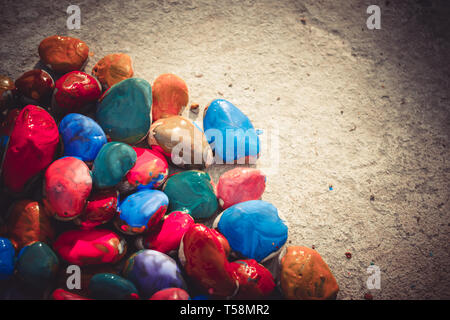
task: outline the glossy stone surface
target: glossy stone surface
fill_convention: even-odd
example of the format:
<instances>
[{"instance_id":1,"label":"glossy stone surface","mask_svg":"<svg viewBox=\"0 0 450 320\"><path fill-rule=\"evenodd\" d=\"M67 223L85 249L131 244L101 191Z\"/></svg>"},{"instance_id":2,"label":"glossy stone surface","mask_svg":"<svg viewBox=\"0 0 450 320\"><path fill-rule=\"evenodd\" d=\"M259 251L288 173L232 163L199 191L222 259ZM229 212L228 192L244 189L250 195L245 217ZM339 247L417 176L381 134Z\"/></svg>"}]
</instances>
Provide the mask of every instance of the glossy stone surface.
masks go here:
<instances>
[{"instance_id":1,"label":"glossy stone surface","mask_svg":"<svg viewBox=\"0 0 450 320\"><path fill-rule=\"evenodd\" d=\"M53 162L46 170L44 180L44 196L43 201L45 206L54 217L60 220L72 220L81 214L85 207L92 188L92 180L89 169L83 161L73 157L64 157Z\"/></svg>"},{"instance_id":2,"label":"glossy stone surface","mask_svg":"<svg viewBox=\"0 0 450 320\"><path fill-rule=\"evenodd\" d=\"M52 99L52 106L56 112L63 114L78 112L86 112L91 107L95 105L102 94L102 89L100 83L92 76L80 71L73 71L64 75L56 81Z\"/></svg>"},{"instance_id":3,"label":"glossy stone surface","mask_svg":"<svg viewBox=\"0 0 450 320\"><path fill-rule=\"evenodd\" d=\"M216 211L218 207L217 199L215 194L213 185L209 174L201 171L191 170L175 174L169 177L163 188L164 194L165 192L169 199L169 212L174 211L186 211L195 219L205 219L211 217Z\"/></svg>"},{"instance_id":4,"label":"glossy stone surface","mask_svg":"<svg viewBox=\"0 0 450 320\"><path fill-rule=\"evenodd\" d=\"M139 241L141 248L150 249L158 251L167 254L171 253L176 250L178 250L181 240L186 231L194 224L194 220L188 213L180 211L174 211L165 216L163 220L150 232L144 235Z\"/></svg>"},{"instance_id":5,"label":"glossy stone surface","mask_svg":"<svg viewBox=\"0 0 450 320\"><path fill-rule=\"evenodd\" d=\"M121 201L118 207L118 214L115 223L116 227L121 231L127 234L138 234L150 229L158 224L166 212L167 211L168 201L167 195L158 190L142 190L130 195Z\"/></svg>"},{"instance_id":6,"label":"glossy stone surface","mask_svg":"<svg viewBox=\"0 0 450 320\"><path fill-rule=\"evenodd\" d=\"M246 163L254 160L259 156L260 148L260 143L259 138L249 118L244 114L238 108L228 101L223 99L216 99L211 102L204 112L203 121L203 128L209 144L214 144L215 157L217 162L221 160L226 163Z\"/></svg>"},{"instance_id":7,"label":"glossy stone surface","mask_svg":"<svg viewBox=\"0 0 450 320\"><path fill-rule=\"evenodd\" d=\"M186 289L186 285L181 273L181 272L174 259L160 252L152 250L140 250L128 259L123 271L124 276L135 284L143 298L149 298L155 293L163 289L176 287L179 288Z\"/></svg>"},{"instance_id":8,"label":"glossy stone surface","mask_svg":"<svg viewBox=\"0 0 450 320\"><path fill-rule=\"evenodd\" d=\"M7 238L0 237L0 281L10 279L14 272L15 262L15 250L13 245L11 241Z\"/></svg>"},{"instance_id":9,"label":"glossy stone surface","mask_svg":"<svg viewBox=\"0 0 450 320\"><path fill-rule=\"evenodd\" d=\"M280 280L282 290L285 298L293 300L314 300L335 299L339 290L339 287L327 264L316 250L302 246L288 246L285 253L280 260L281 269Z\"/></svg>"},{"instance_id":10,"label":"glossy stone surface","mask_svg":"<svg viewBox=\"0 0 450 320\"><path fill-rule=\"evenodd\" d=\"M96 193L91 195L88 200L85 208L81 215L80 215L73 221L78 225L85 229L90 229L95 227L106 223L113 219L117 215L118 196L118 192L114 190L106 190L104 191L96 191Z\"/></svg>"},{"instance_id":11,"label":"glossy stone surface","mask_svg":"<svg viewBox=\"0 0 450 320\"><path fill-rule=\"evenodd\" d=\"M169 172L168 164L164 156L159 152L149 149L134 147L133 148L137 155L137 159L135 164L126 175L126 180L131 189L155 189L160 187L167 179Z\"/></svg>"},{"instance_id":12,"label":"glossy stone surface","mask_svg":"<svg viewBox=\"0 0 450 320\"><path fill-rule=\"evenodd\" d=\"M126 54L122 53L116 53L107 55L98 61L92 70L92 74L97 77L99 81L104 87L108 88L117 83L125 79L130 78L133 76L132 60L130 56Z\"/></svg>"},{"instance_id":13,"label":"glossy stone surface","mask_svg":"<svg viewBox=\"0 0 450 320\"><path fill-rule=\"evenodd\" d=\"M162 74L155 79L152 88L153 103L152 112L153 121L156 121L160 119L174 115L180 115L184 107L188 104L189 98L188 89L186 84L183 79L173 74Z\"/></svg>"},{"instance_id":14,"label":"glossy stone surface","mask_svg":"<svg viewBox=\"0 0 450 320\"><path fill-rule=\"evenodd\" d=\"M53 160L56 152L59 141L59 134L57 126L54 120L50 114L42 108L32 105L27 105L20 113L17 118L9 140L8 148L5 155L2 171L3 181L6 187L13 192L23 192L26 183L42 170L46 168Z\"/></svg>"},{"instance_id":15,"label":"glossy stone surface","mask_svg":"<svg viewBox=\"0 0 450 320\"><path fill-rule=\"evenodd\" d=\"M49 244L53 241L55 233L52 223L50 214L40 202L29 200L19 200L12 204L8 211L8 216L6 225L7 229L7 235L17 250L21 249L25 246L37 241L43 242Z\"/></svg>"},{"instance_id":16,"label":"glossy stone surface","mask_svg":"<svg viewBox=\"0 0 450 320\"><path fill-rule=\"evenodd\" d=\"M42 242L34 242L34 243L23 248L18 254L17 267L17 274L20 280L21 280L27 285L35 289L44 290L55 282L59 265L59 259L49 246Z\"/></svg>"},{"instance_id":17,"label":"glossy stone surface","mask_svg":"<svg viewBox=\"0 0 450 320\"><path fill-rule=\"evenodd\" d=\"M85 161L94 161L102 146L107 143L106 135L101 127L92 119L81 114L74 113L70 113L62 119L59 125L59 130L64 146L64 155L78 157Z\"/></svg>"},{"instance_id":18,"label":"glossy stone surface","mask_svg":"<svg viewBox=\"0 0 450 320\"><path fill-rule=\"evenodd\" d=\"M170 116L154 122L151 126L148 138L148 144L151 146L157 145L163 149L164 153L169 154L172 163L177 166L185 168L195 168L199 169L209 167L213 162L213 158L212 151L202 131L197 128L191 121L181 116Z\"/></svg>"},{"instance_id":19,"label":"glossy stone surface","mask_svg":"<svg viewBox=\"0 0 450 320\"><path fill-rule=\"evenodd\" d=\"M71 264L76 264L80 266L108 263L114 264L120 260L124 255L126 251L126 243L115 233L109 230L97 229L93 229L91 230L72 230L64 232L58 237L53 246L56 252L66 261Z\"/></svg>"},{"instance_id":20,"label":"glossy stone surface","mask_svg":"<svg viewBox=\"0 0 450 320\"><path fill-rule=\"evenodd\" d=\"M38 50L41 60L53 70L59 73L66 73L77 70L81 70L88 57L89 52L89 48L86 43L77 38L56 35L45 38L40 44Z\"/></svg>"},{"instance_id":21,"label":"glossy stone surface","mask_svg":"<svg viewBox=\"0 0 450 320\"><path fill-rule=\"evenodd\" d=\"M136 144L146 137L150 128L151 121L152 93L152 89L150 85L146 80L138 78L128 78L110 87L101 98L97 108L96 119L107 135L114 141L125 142L129 144Z\"/></svg>"},{"instance_id":22,"label":"glossy stone surface","mask_svg":"<svg viewBox=\"0 0 450 320\"><path fill-rule=\"evenodd\" d=\"M238 167L225 172L221 175L217 184L217 197L222 209L226 209L231 206L238 203L251 200L259 200L264 192L266 183L266 176L258 169Z\"/></svg>"},{"instance_id":23,"label":"glossy stone surface","mask_svg":"<svg viewBox=\"0 0 450 320\"><path fill-rule=\"evenodd\" d=\"M179 288L168 288L159 291L152 295L150 299L148 300L190 300L189 294L184 290Z\"/></svg>"},{"instance_id":24,"label":"glossy stone surface","mask_svg":"<svg viewBox=\"0 0 450 320\"><path fill-rule=\"evenodd\" d=\"M90 297L95 299L106 300L134 300L139 299L139 295L138 291L135 286L132 282L118 275L110 273L99 273L92 277L89 283L89 289Z\"/></svg>"},{"instance_id":25,"label":"glossy stone surface","mask_svg":"<svg viewBox=\"0 0 450 320\"><path fill-rule=\"evenodd\" d=\"M137 159L136 152L127 144L119 142L111 142L102 146L94 162L92 170L92 174L94 185L99 188L105 188L112 187L118 184L134 165Z\"/></svg>"},{"instance_id":26,"label":"glossy stone surface","mask_svg":"<svg viewBox=\"0 0 450 320\"><path fill-rule=\"evenodd\" d=\"M256 260L250 259L244 260L237 260L231 263L230 264L230 268L234 271L239 282L239 291L235 298L238 299L260 299L267 298L273 291L275 287L274 279L271 273L262 265L256 262Z\"/></svg>"},{"instance_id":27,"label":"glossy stone surface","mask_svg":"<svg viewBox=\"0 0 450 320\"><path fill-rule=\"evenodd\" d=\"M179 249L179 259L183 266L186 272L204 292L214 296L225 297L229 297L235 295L239 287L238 282L227 258L230 252L227 240L218 232L201 224L194 224L188 229L183 238L182 243Z\"/></svg>"},{"instance_id":28,"label":"glossy stone surface","mask_svg":"<svg viewBox=\"0 0 450 320\"><path fill-rule=\"evenodd\" d=\"M259 200L253 200L237 204L228 208L216 218L214 225L228 240L232 250L247 258L261 262L271 257L282 248L286 241L288 236L288 229L285 223L279 218L277 209L271 204L265 201Z\"/></svg>"},{"instance_id":29,"label":"glossy stone surface","mask_svg":"<svg viewBox=\"0 0 450 320\"><path fill-rule=\"evenodd\" d=\"M55 83L53 79L46 71L39 69L34 69L26 72L15 81L15 85L19 94L26 98L30 99L38 104L46 101L52 94L55 87Z\"/></svg>"}]
</instances>

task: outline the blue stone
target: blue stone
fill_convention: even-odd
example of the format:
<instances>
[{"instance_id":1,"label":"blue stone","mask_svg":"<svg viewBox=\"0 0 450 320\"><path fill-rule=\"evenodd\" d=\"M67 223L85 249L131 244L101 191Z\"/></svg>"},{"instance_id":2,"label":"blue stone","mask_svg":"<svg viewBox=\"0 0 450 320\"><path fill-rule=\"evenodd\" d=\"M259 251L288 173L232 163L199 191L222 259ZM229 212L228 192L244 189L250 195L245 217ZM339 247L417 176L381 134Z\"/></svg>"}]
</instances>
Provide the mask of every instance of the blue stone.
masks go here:
<instances>
[{"instance_id":1,"label":"blue stone","mask_svg":"<svg viewBox=\"0 0 450 320\"><path fill-rule=\"evenodd\" d=\"M64 156L71 156L79 158L84 161L93 161L96 157L102 146L107 143L107 138L102 128L92 119L81 114L72 113L65 116L59 124L59 130L64 146Z\"/></svg>"},{"instance_id":2,"label":"blue stone","mask_svg":"<svg viewBox=\"0 0 450 320\"><path fill-rule=\"evenodd\" d=\"M203 122L203 128L208 141L218 157L227 163L234 162L242 158L249 157L258 158L260 150L260 142L257 133L248 117L239 110L238 108L228 101L223 99L217 99L211 102L204 115Z\"/></svg>"},{"instance_id":3,"label":"blue stone","mask_svg":"<svg viewBox=\"0 0 450 320\"><path fill-rule=\"evenodd\" d=\"M287 240L288 234L288 228L278 215L277 209L271 204L262 200L253 200L236 204L225 210L222 215L218 217L219 220L217 225L218 229L225 237L228 241L232 250L249 259L254 259L259 262L278 250L284 245Z\"/></svg>"}]
</instances>

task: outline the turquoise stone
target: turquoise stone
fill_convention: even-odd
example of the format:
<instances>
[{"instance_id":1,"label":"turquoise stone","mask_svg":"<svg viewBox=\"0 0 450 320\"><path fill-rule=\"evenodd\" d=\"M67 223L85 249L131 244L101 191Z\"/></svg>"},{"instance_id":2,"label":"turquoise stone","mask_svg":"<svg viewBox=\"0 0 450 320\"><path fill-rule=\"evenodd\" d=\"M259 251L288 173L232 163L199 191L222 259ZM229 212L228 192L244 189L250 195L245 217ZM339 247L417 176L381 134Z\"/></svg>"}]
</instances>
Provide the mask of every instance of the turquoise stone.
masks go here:
<instances>
[{"instance_id":1,"label":"turquoise stone","mask_svg":"<svg viewBox=\"0 0 450 320\"><path fill-rule=\"evenodd\" d=\"M89 293L90 297L95 299L110 300L119 300L138 299L139 297L138 291L134 284L130 281L118 275L110 273L99 273L92 277L89 283Z\"/></svg>"},{"instance_id":2,"label":"turquoise stone","mask_svg":"<svg viewBox=\"0 0 450 320\"><path fill-rule=\"evenodd\" d=\"M163 190L169 198L169 208L168 212L177 211L186 211L195 219L205 219L211 217L216 211L218 207L217 199L209 174L201 171L193 170L189 170L172 175L168 179Z\"/></svg>"},{"instance_id":3,"label":"turquoise stone","mask_svg":"<svg viewBox=\"0 0 450 320\"><path fill-rule=\"evenodd\" d=\"M49 246L42 242L34 242L34 243L25 247L19 252L17 264L17 269L18 277L27 285L35 289L44 290L50 286L56 280L59 263L59 259Z\"/></svg>"},{"instance_id":4,"label":"turquoise stone","mask_svg":"<svg viewBox=\"0 0 450 320\"><path fill-rule=\"evenodd\" d=\"M152 91L151 86L146 80L137 78L128 78L112 86L104 95L101 99L98 106L96 116L97 121L108 136L114 141L124 142L130 144L135 144L145 138L150 128L151 122Z\"/></svg>"},{"instance_id":5,"label":"turquoise stone","mask_svg":"<svg viewBox=\"0 0 450 320\"><path fill-rule=\"evenodd\" d=\"M94 185L99 188L105 188L112 187L118 184L132 167L133 167L137 159L136 153L132 147L124 143L118 142L111 142L104 145L103 146L98 153L93 165L92 174Z\"/></svg>"}]
</instances>

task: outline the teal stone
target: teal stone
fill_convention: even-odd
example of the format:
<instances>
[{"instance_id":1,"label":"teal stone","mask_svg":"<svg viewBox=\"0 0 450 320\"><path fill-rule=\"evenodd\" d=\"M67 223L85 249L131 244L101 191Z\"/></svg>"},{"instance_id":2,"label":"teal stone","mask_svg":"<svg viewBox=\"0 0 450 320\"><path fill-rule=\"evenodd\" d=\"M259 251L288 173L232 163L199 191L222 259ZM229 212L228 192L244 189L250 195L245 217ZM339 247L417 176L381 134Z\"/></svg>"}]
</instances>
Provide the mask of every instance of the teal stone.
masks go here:
<instances>
[{"instance_id":1,"label":"teal stone","mask_svg":"<svg viewBox=\"0 0 450 320\"><path fill-rule=\"evenodd\" d=\"M132 145L137 143L144 139L149 131L151 123L152 91L151 86L146 80L137 78L128 78L112 86L104 95L101 99L98 105L96 116L97 121L112 141L118 141L127 143Z\"/></svg>"},{"instance_id":2,"label":"teal stone","mask_svg":"<svg viewBox=\"0 0 450 320\"><path fill-rule=\"evenodd\" d=\"M168 179L163 190L169 198L169 207L168 212L177 211L186 211L195 219L206 219L211 217L218 209L218 201L209 174L201 171L193 170L189 170L172 175Z\"/></svg>"},{"instance_id":3,"label":"teal stone","mask_svg":"<svg viewBox=\"0 0 450 320\"><path fill-rule=\"evenodd\" d=\"M27 285L33 288L33 289L44 290L54 283L56 279L59 265L59 260L57 256L48 245L42 242L34 242L34 243L25 247L19 252L17 264L17 273L19 278Z\"/></svg>"},{"instance_id":4,"label":"teal stone","mask_svg":"<svg viewBox=\"0 0 450 320\"><path fill-rule=\"evenodd\" d=\"M99 273L92 277L89 283L89 293L90 297L94 299L109 300L118 300L139 299L139 294L137 289L134 284L130 281L118 275L110 273Z\"/></svg>"},{"instance_id":5,"label":"teal stone","mask_svg":"<svg viewBox=\"0 0 450 320\"><path fill-rule=\"evenodd\" d=\"M92 176L95 187L104 188L112 187L118 184L132 167L133 167L137 159L137 155L133 148L125 143L117 142L111 142L102 146L94 162L92 170Z\"/></svg>"}]
</instances>

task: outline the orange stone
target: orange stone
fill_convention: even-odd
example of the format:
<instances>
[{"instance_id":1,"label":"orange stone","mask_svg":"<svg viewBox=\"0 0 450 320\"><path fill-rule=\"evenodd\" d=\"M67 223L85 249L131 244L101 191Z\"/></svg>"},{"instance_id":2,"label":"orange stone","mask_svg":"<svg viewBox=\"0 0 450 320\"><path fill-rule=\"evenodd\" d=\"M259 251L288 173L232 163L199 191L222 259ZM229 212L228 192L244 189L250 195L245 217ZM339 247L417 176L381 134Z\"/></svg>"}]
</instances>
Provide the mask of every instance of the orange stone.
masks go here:
<instances>
[{"instance_id":1,"label":"orange stone","mask_svg":"<svg viewBox=\"0 0 450 320\"><path fill-rule=\"evenodd\" d=\"M30 200L22 200L14 203L10 208L7 223L7 234L17 251L18 250L37 241L44 242L48 244L54 239L54 232L50 215L46 210L44 206L38 202Z\"/></svg>"},{"instance_id":2,"label":"orange stone","mask_svg":"<svg viewBox=\"0 0 450 320\"><path fill-rule=\"evenodd\" d=\"M100 83L106 87L110 87L115 84L125 79L130 78L133 76L132 60L130 56L126 54L122 53L117 53L113 54L110 54L106 56L99 60L92 70L92 75L96 76Z\"/></svg>"},{"instance_id":3,"label":"orange stone","mask_svg":"<svg viewBox=\"0 0 450 320\"><path fill-rule=\"evenodd\" d=\"M287 247L285 255L281 259L281 273L280 277L281 287L285 298L292 300L318 300L335 299L339 290L337 282L326 263L322 258L317 251L307 247L301 246L291 246Z\"/></svg>"},{"instance_id":4,"label":"orange stone","mask_svg":"<svg viewBox=\"0 0 450 320\"><path fill-rule=\"evenodd\" d=\"M161 74L154 82L152 88L153 103L152 108L152 120L156 121L159 119L174 115L180 115L183 109L188 103L189 98L187 86L183 79L173 74Z\"/></svg>"},{"instance_id":5,"label":"orange stone","mask_svg":"<svg viewBox=\"0 0 450 320\"><path fill-rule=\"evenodd\" d=\"M81 70L89 55L89 48L86 43L76 38L55 35L46 38L40 42L38 50L41 60L53 70L59 73L67 73L73 71Z\"/></svg>"}]
</instances>

